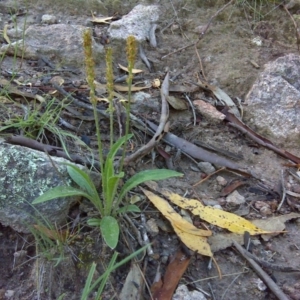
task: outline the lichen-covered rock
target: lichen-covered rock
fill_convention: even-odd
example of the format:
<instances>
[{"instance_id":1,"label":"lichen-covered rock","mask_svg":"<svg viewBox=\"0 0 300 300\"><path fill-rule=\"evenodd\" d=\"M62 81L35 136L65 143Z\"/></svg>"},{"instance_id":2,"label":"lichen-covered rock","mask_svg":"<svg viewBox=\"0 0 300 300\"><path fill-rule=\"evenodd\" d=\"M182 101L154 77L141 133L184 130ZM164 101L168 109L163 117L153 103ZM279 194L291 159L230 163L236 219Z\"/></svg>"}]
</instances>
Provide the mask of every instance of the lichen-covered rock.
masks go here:
<instances>
[{"instance_id":1,"label":"lichen-covered rock","mask_svg":"<svg viewBox=\"0 0 300 300\"><path fill-rule=\"evenodd\" d=\"M0 223L5 226L9 226L17 231L26 233L30 232L30 226L37 223L37 219L45 218L51 224L60 224L65 221L71 205L78 201L77 197L60 198L52 200L36 205L32 205L33 200L51 188L62 185L70 184L72 181L67 172L66 166L61 163L70 162L64 159L55 157L51 157L55 167L52 164L48 156L44 153L16 145L5 144L2 140L0 143Z\"/></svg>"},{"instance_id":2,"label":"lichen-covered rock","mask_svg":"<svg viewBox=\"0 0 300 300\"><path fill-rule=\"evenodd\" d=\"M92 29L79 25L59 24L53 24L48 26L36 25L31 25L26 29L24 41L20 40L9 45L5 45L0 48L0 53L13 54L16 52L16 55L29 59L37 59L42 55L54 56L60 63L71 66L82 67L84 63L83 36L83 31ZM93 38L93 51L94 57L98 60L102 57L104 57L100 54L104 54L104 49L102 45L96 43Z\"/></svg>"},{"instance_id":3,"label":"lichen-covered rock","mask_svg":"<svg viewBox=\"0 0 300 300\"><path fill-rule=\"evenodd\" d=\"M261 134L270 139L280 146L286 148L300 148L300 59L300 55L289 54L279 58L272 62L266 64L265 69L260 75L249 92L245 99L246 123Z\"/></svg>"}]
</instances>

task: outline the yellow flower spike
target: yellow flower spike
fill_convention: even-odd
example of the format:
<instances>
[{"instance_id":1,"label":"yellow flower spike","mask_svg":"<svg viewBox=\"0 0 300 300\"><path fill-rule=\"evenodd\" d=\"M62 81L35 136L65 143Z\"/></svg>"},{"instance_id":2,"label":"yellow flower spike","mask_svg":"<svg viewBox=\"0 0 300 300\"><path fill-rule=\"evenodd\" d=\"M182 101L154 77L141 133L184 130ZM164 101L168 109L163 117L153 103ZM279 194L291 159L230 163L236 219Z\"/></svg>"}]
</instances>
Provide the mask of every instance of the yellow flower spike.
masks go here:
<instances>
[{"instance_id":1,"label":"yellow flower spike","mask_svg":"<svg viewBox=\"0 0 300 300\"><path fill-rule=\"evenodd\" d=\"M90 88L90 99L91 103L95 103L96 102L95 93L95 86L94 82L95 78L95 70L94 72L95 63L93 58L92 47L92 42L91 31L89 30L85 30L83 34L83 43L85 59L87 82Z\"/></svg>"}]
</instances>

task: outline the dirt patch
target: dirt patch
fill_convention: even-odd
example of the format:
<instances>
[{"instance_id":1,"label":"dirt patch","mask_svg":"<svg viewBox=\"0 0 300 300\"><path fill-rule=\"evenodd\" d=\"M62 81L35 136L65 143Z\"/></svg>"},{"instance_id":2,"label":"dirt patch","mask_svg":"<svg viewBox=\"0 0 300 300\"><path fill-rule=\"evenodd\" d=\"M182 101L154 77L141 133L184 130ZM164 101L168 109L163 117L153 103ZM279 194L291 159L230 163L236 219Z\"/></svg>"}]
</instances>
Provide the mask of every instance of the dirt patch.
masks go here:
<instances>
[{"instance_id":1,"label":"dirt patch","mask_svg":"<svg viewBox=\"0 0 300 300\"><path fill-rule=\"evenodd\" d=\"M208 30L197 46L205 74L201 74L201 66L194 46L171 53L195 41L209 20L226 1L175 1L159 3L162 15L157 33L158 48L153 50L148 43L143 43L146 54L153 65L153 73L146 72L144 78L150 81L156 78L162 79L166 70L170 70L171 80L186 86L204 75L210 84L218 86L233 98L238 97L243 100L264 64L288 53L297 53L295 30L292 22L284 10L271 3L265 4L260 1L236 1L213 20ZM98 232L86 226L86 218L92 209L85 203L78 207L75 214L70 213L70 226L78 216L80 220L80 228L73 240L72 233L66 243L57 245L43 241L45 255L36 258L37 253L32 235L22 236L6 227L0 227L0 261L0 291L3 299L57 299L63 294L65 299L79 299L92 261L97 262L97 275L102 274L111 256L109 250L102 247L102 241ZM239 213L249 219L270 217L276 213L276 206L280 201L279 186L284 160L271 151L258 146L238 131L223 124L213 124L200 115L197 116L197 126L192 126L191 111L180 112L170 109L170 131L191 142L198 141L244 156L239 163L258 174L264 183L265 192L257 191L257 180L250 179L237 191L246 198L245 204L238 207L228 205L220 194L222 188L213 177L195 188L191 186L205 176L196 169L194 163L183 156L175 162L175 167L186 175L183 180L167 180L164 185L177 193L199 198L207 205L222 205L225 210ZM219 299L276 299L269 290L260 288L257 276L232 247L215 253L215 258L223 274L220 281L216 268L208 269L208 258L196 254L182 280L191 289L204 290L210 298ZM13 27L14 22L21 24L39 24L43 14L54 14L61 23L85 25L90 17L90 9L100 15L127 14L139 1L107 1L93 2L75 1L71 2L51 1L10 2L4 1L0 2L2 29L6 23ZM299 226L297 222L289 222L286 232L266 242L257 237L253 251L256 255L270 262L292 266L300 266L299 252L300 242ZM166 230L151 238L155 257L146 257L143 264L145 277L149 285L153 282L158 265L164 270L170 257L181 244L175 234ZM5 56L1 61L1 77L9 79L13 77L28 83L36 77L52 77L55 72L44 65L14 57ZM287 273L271 271L278 284L292 299L296 299L299 273ZM102 298L110 299L119 294L131 265L127 264L114 272ZM124 220L123 237L130 243L121 242L117 249L121 259L139 247L135 239L130 236L129 225ZM77 133L80 137L87 134L91 139L91 144L95 143L95 128L91 122L86 122ZM142 206L148 219L153 218L163 223L167 223L153 207L144 202ZM127 170L131 173L151 167L151 157L146 157ZM297 199L291 198L281 209L280 214L299 210ZM125 51L114 54L115 77L121 74L117 63L125 64ZM82 71L78 76L71 72L62 76L69 82L85 82L85 76ZM188 95L193 99L213 100L212 94L199 90ZM102 83L105 78L105 61L97 65L97 80ZM265 216L255 204L259 200L270 207L270 213ZM283 180L291 187L300 185L286 172ZM239 178L236 174L221 171L220 175L228 181ZM163 159L157 158L154 163L159 167L166 166ZM103 119L100 123L104 131L109 129L107 121ZM147 69L139 58L135 67ZM105 32L107 25L93 27L96 38L95 28ZM149 292L141 292L141 298L150 299ZM157 115L146 112L147 117L157 120ZM141 144L145 136L140 135L137 144ZM26 255L16 263L17 257L23 255L24 250ZM298 149L286 149L297 155ZM154 96L159 93L154 89L149 92ZM258 2L260 6L255 8L253 2ZM247 106L243 111L247 119ZM170 149L175 157L176 149ZM79 122L73 122L73 126L78 126ZM180 98L183 94L175 94Z\"/></svg>"}]
</instances>

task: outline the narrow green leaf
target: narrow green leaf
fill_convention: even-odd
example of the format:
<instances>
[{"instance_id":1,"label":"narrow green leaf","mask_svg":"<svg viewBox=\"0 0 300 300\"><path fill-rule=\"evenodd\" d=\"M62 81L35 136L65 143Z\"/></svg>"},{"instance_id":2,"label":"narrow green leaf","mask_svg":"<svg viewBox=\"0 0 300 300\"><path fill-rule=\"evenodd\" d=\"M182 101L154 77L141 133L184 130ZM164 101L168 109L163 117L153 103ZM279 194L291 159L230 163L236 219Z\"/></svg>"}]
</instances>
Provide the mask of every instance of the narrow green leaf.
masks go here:
<instances>
[{"instance_id":1,"label":"narrow green leaf","mask_svg":"<svg viewBox=\"0 0 300 300\"><path fill-rule=\"evenodd\" d=\"M131 205L127 205L117 210L117 214L131 212L141 212L140 208L138 206L130 204Z\"/></svg>"},{"instance_id":2,"label":"narrow green leaf","mask_svg":"<svg viewBox=\"0 0 300 300\"><path fill-rule=\"evenodd\" d=\"M116 196L119 183L120 179L124 177L124 172L121 172L121 173L112 177L108 179L107 184L107 188L105 196L105 215L111 215L112 206Z\"/></svg>"},{"instance_id":3,"label":"narrow green leaf","mask_svg":"<svg viewBox=\"0 0 300 300\"><path fill-rule=\"evenodd\" d=\"M106 243L111 249L114 249L117 245L119 238L119 227L118 223L116 219L110 216L106 216L101 219L101 223L100 226L101 232Z\"/></svg>"},{"instance_id":4,"label":"narrow green leaf","mask_svg":"<svg viewBox=\"0 0 300 300\"><path fill-rule=\"evenodd\" d=\"M87 278L86 281L84 288L82 292L81 300L87 300L89 295L89 290L91 286L93 277L96 269L96 264L97 263L93 262L90 268L90 270Z\"/></svg>"},{"instance_id":5,"label":"narrow green leaf","mask_svg":"<svg viewBox=\"0 0 300 300\"><path fill-rule=\"evenodd\" d=\"M101 219L97 218L91 218L87 220L87 223L89 226L100 227L101 223Z\"/></svg>"},{"instance_id":6,"label":"narrow green leaf","mask_svg":"<svg viewBox=\"0 0 300 300\"><path fill-rule=\"evenodd\" d=\"M67 164L67 170L70 176L74 182L80 186L83 190L87 192L90 196L88 199L90 199L93 204L101 214L102 216L103 212L103 205L96 188L93 182L87 173L75 166L70 164Z\"/></svg>"},{"instance_id":7,"label":"narrow green leaf","mask_svg":"<svg viewBox=\"0 0 300 300\"><path fill-rule=\"evenodd\" d=\"M68 173L74 182L92 196L96 194L97 196L97 191L94 184L87 173L82 170L76 166L69 164L68 163L67 168Z\"/></svg>"},{"instance_id":8,"label":"narrow green leaf","mask_svg":"<svg viewBox=\"0 0 300 300\"><path fill-rule=\"evenodd\" d=\"M114 159L115 156L117 152L123 144L133 136L133 134L129 134L126 136L124 136L120 138L114 143L109 152L107 156L107 158Z\"/></svg>"},{"instance_id":9,"label":"narrow green leaf","mask_svg":"<svg viewBox=\"0 0 300 300\"><path fill-rule=\"evenodd\" d=\"M92 285L90 288L89 293L92 292L103 279L106 275L108 273L110 273L116 269L123 265L127 262L133 258L137 255L146 250L146 248L148 248L150 244L149 244L145 246L144 246L138 250L128 256L119 262L118 262L111 267L112 268L106 269L106 270Z\"/></svg>"},{"instance_id":10,"label":"narrow green leaf","mask_svg":"<svg viewBox=\"0 0 300 300\"><path fill-rule=\"evenodd\" d=\"M35 199L32 203L32 204L36 204L45 202L53 199L66 197L71 196L82 196L87 198L90 199L90 196L86 193L80 190L70 186L58 186L47 191L43 194Z\"/></svg>"},{"instance_id":11,"label":"narrow green leaf","mask_svg":"<svg viewBox=\"0 0 300 300\"><path fill-rule=\"evenodd\" d=\"M138 173L133 176L125 183L120 192L118 201L119 200L120 202L125 195L125 194L133 188L142 183L148 181L152 180L156 181L178 176L183 176L183 174L172 170L166 169L155 169L153 170L148 170L142 171Z\"/></svg>"}]
</instances>

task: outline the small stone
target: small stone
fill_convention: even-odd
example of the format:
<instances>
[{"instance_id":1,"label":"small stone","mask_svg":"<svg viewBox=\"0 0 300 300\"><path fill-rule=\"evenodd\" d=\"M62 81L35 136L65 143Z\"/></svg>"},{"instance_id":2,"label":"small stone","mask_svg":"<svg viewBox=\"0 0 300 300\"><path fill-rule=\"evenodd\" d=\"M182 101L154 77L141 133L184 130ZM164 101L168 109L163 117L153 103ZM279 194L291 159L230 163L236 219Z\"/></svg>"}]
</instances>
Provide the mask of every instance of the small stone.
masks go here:
<instances>
[{"instance_id":1,"label":"small stone","mask_svg":"<svg viewBox=\"0 0 300 300\"><path fill-rule=\"evenodd\" d=\"M257 246L261 245L261 244L260 240L256 239L252 239L254 240L251 240L251 243L254 245L252 246Z\"/></svg>"},{"instance_id":2,"label":"small stone","mask_svg":"<svg viewBox=\"0 0 300 300\"><path fill-rule=\"evenodd\" d=\"M272 211L270 207L269 206L265 206L261 208L260 211L261 215L264 216L271 215L272 213Z\"/></svg>"},{"instance_id":3,"label":"small stone","mask_svg":"<svg viewBox=\"0 0 300 300\"><path fill-rule=\"evenodd\" d=\"M15 291L11 290L6 290L5 295L6 298L9 299L13 297L15 293Z\"/></svg>"},{"instance_id":4,"label":"small stone","mask_svg":"<svg viewBox=\"0 0 300 300\"><path fill-rule=\"evenodd\" d=\"M226 201L228 203L238 205L245 203L245 197L239 194L238 191L234 191L234 192L227 196Z\"/></svg>"},{"instance_id":5,"label":"small stone","mask_svg":"<svg viewBox=\"0 0 300 300\"><path fill-rule=\"evenodd\" d=\"M212 207L220 210L223 210L222 206L220 205L215 205Z\"/></svg>"},{"instance_id":6,"label":"small stone","mask_svg":"<svg viewBox=\"0 0 300 300\"><path fill-rule=\"evenodd\" d=\"M172 300L206 300L206 297L200 292L195 290L193 291L189 291L186 285L179 285L174 295L173 296Z\"/></svg>"},{"instance_id":7,"label":"small stone","mask_svg":"<svg viewBox=\"0 0 300 300\"><path fill-rule=\"evenodd\" d=\"M201 171L202 171L206 174L210 174L214 172L215 172L216 169L215 169L211 163L207 162L199 162L201 163L197 163L199 164L197 165Z\"/></svg>"},{"instance_id":8,"label":"small stone","mask_svg":"<svg viewBox=\"0 0 300 300\"><path fill-rule=\"evenodd\" d=\"M42 16L41 22L44 24L56 24L57 22L57 20L56 16L52 15L46 14Z\"/></svg>"},{"instance_id":9,"label":"small stone","mask_svg":"<svg viewBox=\"0 0 300 300\"><path fill-rule=\"evenodd\" d=\"M216 180L218 184L222 186L226 186L228 182L227 181L224 177L220 176L217 176Z\"/></svg>"},{"instance_id":10,"label":"small stone","mask_svg":"<svg viewBox=\"0 0 300 300\"><path fill-rule=\"evenodd\" d=\"M147 232L151 234L151 236L155 236L159 233L159 229L155 219L152 218L150 219L146 222L147 229L146 227L147 231Z\"/></svg>"}]
</instances>

